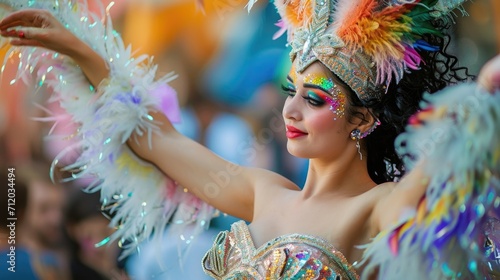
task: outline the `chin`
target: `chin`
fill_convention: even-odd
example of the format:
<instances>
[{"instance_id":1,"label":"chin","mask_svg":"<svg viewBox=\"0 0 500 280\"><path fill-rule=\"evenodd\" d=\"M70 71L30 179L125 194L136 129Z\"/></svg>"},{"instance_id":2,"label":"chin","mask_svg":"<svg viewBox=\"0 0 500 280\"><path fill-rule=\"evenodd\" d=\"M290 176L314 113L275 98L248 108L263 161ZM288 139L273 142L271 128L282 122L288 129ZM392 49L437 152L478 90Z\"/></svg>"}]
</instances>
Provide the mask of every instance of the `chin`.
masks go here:
<instances>
[{"instance_id":1,"label":"chin","mask_svg":"<svg viewBox=\"0 0 500 280\"><path fill-rule=\"evenodd\" d=\"M288 141L287 146L287 151L293 156L300 158L311 158L310 155L307 150L307 148L303 147L308 145L300 145L296 143L290 143L290 141Z\"/></svg>"}]
</instances>

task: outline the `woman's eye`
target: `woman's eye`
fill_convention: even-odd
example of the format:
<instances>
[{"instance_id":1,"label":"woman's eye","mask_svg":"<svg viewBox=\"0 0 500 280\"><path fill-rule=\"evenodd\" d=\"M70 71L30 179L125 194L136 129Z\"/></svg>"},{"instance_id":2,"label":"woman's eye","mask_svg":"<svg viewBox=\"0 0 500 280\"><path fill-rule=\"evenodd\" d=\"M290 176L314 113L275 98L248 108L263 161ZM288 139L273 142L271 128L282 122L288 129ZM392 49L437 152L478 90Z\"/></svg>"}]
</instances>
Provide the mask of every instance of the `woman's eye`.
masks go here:
<instances>
[{"instance_id":1,"label":"woman's eye","mask_svg":"<svg viewBox=\"0 0 500 280\"><path fill-rule=\"evenodd\" d=\"M292 85L286 85L282 84L281 87L284 94L288 94L287 95L292 97L295 96L296 92L295 86L294 88Z\"/></svg>"},{"instance_id":2,"label":"woman's eye","mask_svg":"<svg viewBox=\"0 0 500 280\"><path fill-rule=\"evenodd\" d=\"M313 98L304 96L303 98L308 101L308 103L314 106L320 106L324 104L324 101L317 100Z\"/></svg>"},{"instance_id":3,"label":"woman's eye","mask_svg":"<svg viewBox=\"0 0 500 280\"><path fill-rule=\"evenodd\" d=\"M313 92L309 92L306 94L308 94L307 96L303 96L303 98L309 102L312 106L321 106L326 103L325 102L323 99Z\"/></svg>"}]
</instances>

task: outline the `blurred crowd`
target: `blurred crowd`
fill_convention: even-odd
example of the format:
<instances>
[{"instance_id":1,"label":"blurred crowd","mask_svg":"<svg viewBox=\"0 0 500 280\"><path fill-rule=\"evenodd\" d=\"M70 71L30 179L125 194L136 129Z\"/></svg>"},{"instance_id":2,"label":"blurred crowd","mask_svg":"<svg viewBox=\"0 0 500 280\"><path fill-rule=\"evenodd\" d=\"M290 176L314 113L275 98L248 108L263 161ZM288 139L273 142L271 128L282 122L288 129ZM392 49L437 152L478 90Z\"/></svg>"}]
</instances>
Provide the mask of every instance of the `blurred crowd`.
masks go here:
<instances>
[{"instance_id":1,"label":"blurred crowd","mask_svg":"<svg viewBox=\"0 0 500 280\"><path fill-rule=\"evenodd\" d=\"M192 0L169 0L117 1L110 10L114 26L139 55L145 53L153 55L161 73L177 72L178 78L170 84L177 90L182 108L182 122L176 129L203 144L222 157L239 164L256 166L276 171L293 180L300 186L305 179L307 164L304 160L292 158L286 151L281 109L286 95L280 94L280 87L290 62L284 36L276 40L270 39L279 28L274 25L279 19L272 5L259 0L249 15L244 8L246 0L220 0L206 1L203 10ZM51 181L50 162L71 143L71 135L77 127L73 123L59 123L55 128L49 116L60 109L57 104L47 102L51 89L34 90L21 82L13 83L18 65L15 53L5 59L6 67L2 74L0 89L0 206L0 279L208 279L201 271L200 261L203 254L210 246L216 233L227 228L236 219L222 214L212 222L210 230L194 242L183 260L179 260L177 247L166 243L160 249L154 244L144 244L140 255L118 260L120 249L117 243L95 246L113 232L100 208L99 195L84 192L86 180L61 183L68 174L56 171ZM468 17L457 16L457 27L453 36L457 38L451 48L461 60L460 65L470 67L471 73L476 74L482 64L500 51L500 2L496 0L477 0L467 5ZM16 258L16 273L7 271L10 248L7 209L9 168L15 168L16 206L15 250ZM111 4L108 0L89 0L92 9L96 11ZM6 50L2 49L0 55L3 59Z\"/></svg>"}]
</instances>

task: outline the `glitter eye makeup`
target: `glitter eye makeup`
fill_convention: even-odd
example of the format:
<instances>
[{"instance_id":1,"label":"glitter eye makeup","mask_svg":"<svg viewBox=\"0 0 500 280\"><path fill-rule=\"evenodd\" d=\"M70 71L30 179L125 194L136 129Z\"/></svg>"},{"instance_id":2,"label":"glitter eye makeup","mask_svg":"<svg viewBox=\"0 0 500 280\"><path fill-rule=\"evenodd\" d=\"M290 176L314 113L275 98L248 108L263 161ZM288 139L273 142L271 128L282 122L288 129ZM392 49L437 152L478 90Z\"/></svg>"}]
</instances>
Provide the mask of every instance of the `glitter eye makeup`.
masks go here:
<instances>
[{"instance_id":1,"label":"glitter eye makeup","mask_svg":"<svg viewBox=\"0 0 500 280\"><path fill-rule=\"evenodd\" d=\"M297 73L295 69L295 65L292 64L292 66L289 73L288 77L287 77L291 83L296 82L297 80Z\"/></svg>"},{"instance_id":2,"label":"glitter eye makeup","mask_svg":"<svg viewBox=\"0 0 500 280\"><path fill-rule=\"evenodd\" d=\"M310 92L314 93L315 96L319 97L327 103L330 104L329 110L333 112L336 116L333 120L344 117L346 99L345 94L340 91L337 86L332 79L324 77L323 75L308 74L304 79L304 87L311 87L317 89L316 91L309 91L307 96L310 96Z\"/></svg>"},{"instance_id":3,"label":"glitter eye makeup","mask_svg":"<svg viewBox=\"0 0 500 280\"><path fill-rule=\"evenodd\" d=\"M336 116L335 118L334 116L334 120L337 120L337 118L342 118L344 115L345 106L344 108L345 100L343 93L339 93L337 97L332 98L332 97L325 93L320 91L317 91L313 93L327 103L331 105L330 106L329 110L333 112Z\"/></svg>"},{"instance_id":4,"label":"glitter eye makeup","mask_svg":"<svg viewBox=\"0 0 500 280\"><path fill-rule=\"evenodd\" d=\"M287 76L287 80L286 83L282 84L281 87L283 93L287 95L292 97L295 95L296 91L296 89L292 79L290 76Z\"/></svg>"},{"instance_id":5,"label":"glitter eye makeup","mask_svg":"<svg viewBox=\"0 0 500 280\"><path fill-rule=\"evenodd\" d=\"M321 105L325 104L326 100L320 96L320 95L315 92L311 90L310 90L307 92L307 96L302 97L307 100L308 100L309 103L314 106L323 106Z\"/></svg>"},{"instance_id":6,"label":"glitter eye makeup","mask_svg":"<svg viewBox=\"0 0 500 280\"><path fill-rule=\"evenodd\" d=\"M329 92L333 90L336 86L331 79L328 79L322 76L312 74L308 74L304 79L304 84L309 84L318 86L325 90Z\"/></svg>"}]
</instances>

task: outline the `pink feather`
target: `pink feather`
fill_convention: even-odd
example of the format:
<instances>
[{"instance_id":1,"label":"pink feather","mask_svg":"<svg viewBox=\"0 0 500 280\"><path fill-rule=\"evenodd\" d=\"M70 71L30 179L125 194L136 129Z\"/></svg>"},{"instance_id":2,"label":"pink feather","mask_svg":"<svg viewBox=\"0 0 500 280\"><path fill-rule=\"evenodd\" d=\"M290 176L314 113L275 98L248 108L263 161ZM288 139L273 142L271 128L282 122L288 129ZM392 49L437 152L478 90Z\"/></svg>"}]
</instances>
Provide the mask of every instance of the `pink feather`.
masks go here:
<instances>
[{"instance_id":1,"label":"pink feather","mask_svg":"<svg viewBox=\"0 0 500 280\"><path fill-rule=\"evenodd\" d=\"M282 36L288 29L285 22L284 23L283 19L281 19L274 25L280 27L280 29L273 35L272 39L275 40Z\"/></svg>"},{"instance_id":2,"label":"pink feather","mask_svg":"<svg viewBox=\"0 0 500 280\"><path fill-rule=\"evenodd\" d=\"M407 67L413 70L418 70L419 66L422 61L422 59L419 53L412 47L407 45L405 48L404 57L404 61Z\"/></svg>"}]
</instances>

